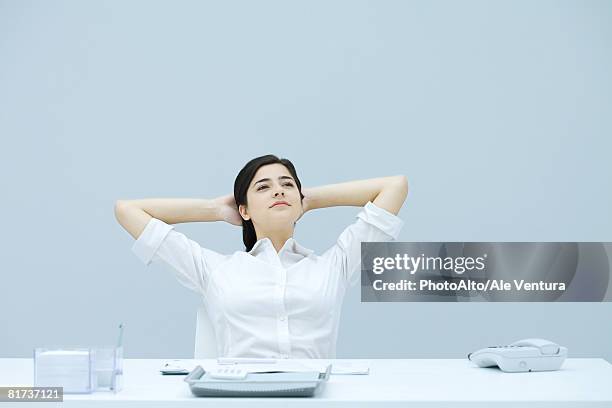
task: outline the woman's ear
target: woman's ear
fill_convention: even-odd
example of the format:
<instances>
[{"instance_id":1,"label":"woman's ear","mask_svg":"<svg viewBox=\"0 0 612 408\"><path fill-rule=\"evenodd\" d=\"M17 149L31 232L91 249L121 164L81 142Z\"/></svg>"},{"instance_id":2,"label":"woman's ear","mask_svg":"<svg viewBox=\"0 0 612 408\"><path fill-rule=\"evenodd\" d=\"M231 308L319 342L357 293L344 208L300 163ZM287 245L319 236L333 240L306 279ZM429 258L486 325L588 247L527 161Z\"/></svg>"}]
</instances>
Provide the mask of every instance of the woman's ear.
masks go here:
<instances>
[{"instance_id":1,"label":"woman's ear","mask_svg":"<svg viewBox=\"0 0 612 408\"><path fill-rule=\"evenodd\" d=\"M250 218L250 217L247 212L247 209L245 205L241 204L238 209L241 216L244 220L249 220Z\"/></svg>"}]
</instances>

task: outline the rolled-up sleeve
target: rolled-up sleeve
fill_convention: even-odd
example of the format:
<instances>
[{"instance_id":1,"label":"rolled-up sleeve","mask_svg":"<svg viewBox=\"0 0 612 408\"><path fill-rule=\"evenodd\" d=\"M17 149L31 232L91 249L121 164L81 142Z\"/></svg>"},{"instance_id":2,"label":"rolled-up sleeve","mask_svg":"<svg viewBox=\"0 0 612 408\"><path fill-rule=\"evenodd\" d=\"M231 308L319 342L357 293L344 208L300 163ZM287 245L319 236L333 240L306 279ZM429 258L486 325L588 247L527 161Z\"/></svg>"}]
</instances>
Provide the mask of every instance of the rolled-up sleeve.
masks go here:
<instances>
[{"instance_id":1,"label":"rolled-up sleeve","mask_svg":"<svg viewBox=\"0 0 612 408\"><path fill-rule=\"evenodd\" d=\"M171 267L178 281L187 288L201 294L205 294L211 272L229 256L202 247L196 242L174 229L174 226L152 217L132 247L133 252L145 265L160 261Z\"/></svg>"},{"instance_id":2,"label":"rolled-up sleeve","mask_svg":"<svg viewBox=\"0 0 612 408\"><path fill-rule=\"evenodd\" d=\"M359 279L359 275L361 259L361 242L385 242L397 239L404 224L403 220L397 216L369 201L359 213L356 217L357 219L354 223L345 228L338 238L336 244L327 251L332 260L331 261L337 263L333 266L341 271L342 277L346 284L351 285L355 284Z\"/></svg>"}]
</instances>

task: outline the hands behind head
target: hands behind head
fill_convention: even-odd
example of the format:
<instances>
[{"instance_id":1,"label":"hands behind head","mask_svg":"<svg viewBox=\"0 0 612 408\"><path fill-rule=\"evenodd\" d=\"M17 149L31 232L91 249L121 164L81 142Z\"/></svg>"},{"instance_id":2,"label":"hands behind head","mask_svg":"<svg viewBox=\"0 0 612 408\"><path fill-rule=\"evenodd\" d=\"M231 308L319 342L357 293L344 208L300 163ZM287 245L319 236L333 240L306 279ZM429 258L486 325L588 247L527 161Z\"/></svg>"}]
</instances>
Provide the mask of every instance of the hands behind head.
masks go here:
<instances>
[{"instance_id":1,"label":"hands behind head","mask_svg":"<svg viewBox=\"0 0 612 408\"><path fill-rule=\"evenodd\" d=\"M222 220L236 226L242 226L242 218L238 210L233 193L228 195L222 196L215 199L215 200L219 207L219 215ZM302 213L296 222L301 219L305 212L307 212L310 208L309 206L310 202L306 194L302 202L303 209Z\"/></svg>"}]
</instances>

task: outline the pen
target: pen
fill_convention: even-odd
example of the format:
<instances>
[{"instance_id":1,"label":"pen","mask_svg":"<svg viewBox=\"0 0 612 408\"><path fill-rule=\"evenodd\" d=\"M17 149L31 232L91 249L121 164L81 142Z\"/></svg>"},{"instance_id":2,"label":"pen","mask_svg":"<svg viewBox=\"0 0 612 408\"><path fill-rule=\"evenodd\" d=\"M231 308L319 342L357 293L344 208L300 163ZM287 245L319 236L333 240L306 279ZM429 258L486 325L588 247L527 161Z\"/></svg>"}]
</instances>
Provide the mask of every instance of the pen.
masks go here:
<instances>
[{"instance_id":1,"label":"pen","mask_svg":"<svg viewBox=\"0 0 612 408\"><path fill-rule=\"evenodd\" d=\"M260 363L264 364L269 363L276 363L276 359L270 358L218 358L217 361L219 365L228 364L242 364L240 363L249 364L255 364Z\"/></svg>"},{"instance_id":2,"label":"pen","mask_svg":"<svg viewBox=\"0 0 612 408\"><path fill-rule=\"evenodd\" d=\"M120 323L119 328L119 335L117 343L117 348L120 348L122 345L122 339L123 335L124 325L123 323Z\"/></svg>"}]
</instances>

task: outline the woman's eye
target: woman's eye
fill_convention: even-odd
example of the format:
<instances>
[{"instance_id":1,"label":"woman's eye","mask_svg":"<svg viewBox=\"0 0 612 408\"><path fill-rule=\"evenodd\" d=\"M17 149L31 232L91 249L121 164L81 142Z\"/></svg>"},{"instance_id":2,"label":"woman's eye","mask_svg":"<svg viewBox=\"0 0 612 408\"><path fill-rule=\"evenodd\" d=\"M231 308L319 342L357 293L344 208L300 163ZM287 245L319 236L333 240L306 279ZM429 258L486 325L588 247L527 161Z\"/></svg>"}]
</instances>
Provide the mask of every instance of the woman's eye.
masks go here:
<instances>
[{"instance_id":1,"label":"woman's eye","mask_svg":"<svg viewBox=\"0 0 612 408\"><path fill-rule=\"evenodd\" d=\"M267 185L263 185L259 187L255 190L258 191L262 190L269 187ZM285 186L293 187L293 183L289 182L282 184Z\"/></svg>"}]
</instances>

